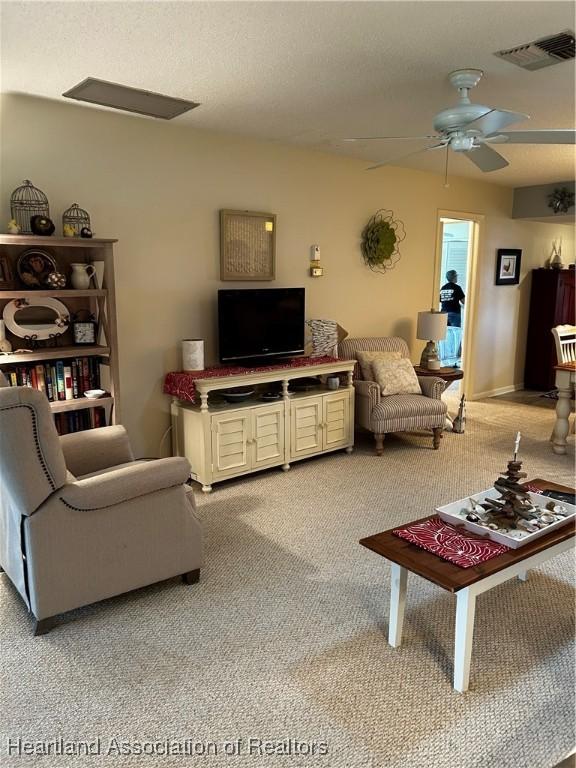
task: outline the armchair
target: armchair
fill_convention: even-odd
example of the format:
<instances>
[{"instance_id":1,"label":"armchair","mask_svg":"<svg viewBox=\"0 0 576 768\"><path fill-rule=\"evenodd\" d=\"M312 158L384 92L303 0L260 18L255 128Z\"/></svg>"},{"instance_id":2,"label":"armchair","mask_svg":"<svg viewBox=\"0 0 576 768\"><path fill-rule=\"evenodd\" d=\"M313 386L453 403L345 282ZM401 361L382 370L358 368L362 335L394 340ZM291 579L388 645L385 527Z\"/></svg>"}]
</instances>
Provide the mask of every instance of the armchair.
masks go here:
<instances>
[{"instance_id":1,"label":"armchair","mask_svg":"<svg viewBox=\"0 0 576 768\"><path fill-rule=\"evenodd\" d=\"M43 634L53 626L55 615L178 575L188 583L198 581L202 557L201 527L194 514L192 489L184 485L190 474L187 459L172 458L141 462L135 461L123 426L104 427L59 437L53 423L52 413L45 395L27 387L0 387L0 564L35 618L35 634Z\"/></svg>"},{"instance_id":2,"label":"armchair","mask_svg":"<svg viewBox=\"0 0 576 768\"><path fill-rule=\"evenodd\" d=\"M441 397L446 385L441 378L432 376L418 377L422 394L399 394L382 396L380 388L376 382L363 380L360 366L357 363L354 373L356 423L374 434L376 455L382 455L384 438L386 433L424 429L432 431L434 449L439 448L446 416L447 408ZM344 359L358 359L358 351L382 351L399 352L402 357L409 358L409 350L405 341L397 337L379 337L374 338L346 338L339 346L339 356Z\"/></svg>"}]
</instances>

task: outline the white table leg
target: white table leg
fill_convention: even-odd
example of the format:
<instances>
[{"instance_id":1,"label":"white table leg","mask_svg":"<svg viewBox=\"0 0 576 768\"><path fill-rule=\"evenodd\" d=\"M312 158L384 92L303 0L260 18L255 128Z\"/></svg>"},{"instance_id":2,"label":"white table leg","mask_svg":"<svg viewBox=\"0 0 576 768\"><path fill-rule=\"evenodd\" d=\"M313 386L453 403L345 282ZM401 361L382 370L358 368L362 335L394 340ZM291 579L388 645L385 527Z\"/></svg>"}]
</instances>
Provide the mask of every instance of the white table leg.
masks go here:
<instances>
[{"instance_id":1,"label":"white table leg","mask_svg":"<svg viewBox=\"0 0 576 768\"><path fill-rule=\"evenodd\" d=\"M397 564L391 563L391 595L390 600L389 633L388 640L390 645L397 648L401 643L404 618L407 581L407 569Z\"/></svg>"},{"instance_id":2,"label":"white table leg","mask_svg":"<svg viewBox=\"0 0 576 768\"><path fill-rule=\"evenodd\" d=\"M455 636L454 671L454 688L460 692L464 692L468 689L474 625L476 595L470 591L470 588L464 588L457 593Z\"/></svg>"},{"instance_id":3,"label":"white table leg","mask_svg":"<svg viewBox=\"0 0 576 768\"><path fill-rule=\"evenodd\" d=\"M518 574L518 579L525 582L526 581L528 580L528 571L526 570L527 571L523 571Z\"/></svg>"},{"instance_id":4,"label":"white table leg","mask_svg":"<svg viewBox=\"0 0 576 768\"><path fill-rule=\"evenodd\" d=\"M570 371L557 371L556 376L556 384L558 388L558 399L556 407L556 420L552 437L553 447L554 453L562 455L566 453L567 436L569 432L569 417L571 408L570 403L571 392Z\"/></svg>"}]
</instances>

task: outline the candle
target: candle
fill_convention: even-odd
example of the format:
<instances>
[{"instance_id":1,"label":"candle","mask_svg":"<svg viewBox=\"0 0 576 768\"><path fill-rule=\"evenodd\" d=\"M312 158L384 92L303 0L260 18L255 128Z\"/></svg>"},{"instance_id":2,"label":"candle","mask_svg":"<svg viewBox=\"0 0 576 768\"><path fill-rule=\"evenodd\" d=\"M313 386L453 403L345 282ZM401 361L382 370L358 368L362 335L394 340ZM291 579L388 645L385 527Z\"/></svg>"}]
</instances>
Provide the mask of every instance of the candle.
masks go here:
<instances>
[{"instance_id":1,"label":"candle","mask_svg":"<svg viewBox=\"0 0 576 768\"><path fill-rule=\"evenodd\" d=\"M521 439L521 435L520 431L518 431L516 437L514 448L514 453L513 460L516 461L519 448L520 441Z\"/></svg>"}]
</instances>

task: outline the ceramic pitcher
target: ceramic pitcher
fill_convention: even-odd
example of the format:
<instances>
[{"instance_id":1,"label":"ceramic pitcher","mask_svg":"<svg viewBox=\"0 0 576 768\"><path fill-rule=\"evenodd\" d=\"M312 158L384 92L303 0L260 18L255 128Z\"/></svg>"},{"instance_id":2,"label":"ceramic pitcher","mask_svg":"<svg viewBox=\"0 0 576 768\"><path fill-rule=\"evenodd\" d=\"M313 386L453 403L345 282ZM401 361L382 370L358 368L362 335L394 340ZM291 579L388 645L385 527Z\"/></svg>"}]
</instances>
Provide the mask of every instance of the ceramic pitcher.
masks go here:
<instances>
[{"instance_id":1,"label":"ceramic pitcher","mask_svg":"<svg viewBox=\"0 0 576 768\"><path fill-rule=\"evenodd\" d=\"M85 290L90 287L90 281L95 272L95 268L90 264L74 263L70 265L72 266L71 283L74 289Z\"/></svg>"}]
</instances>

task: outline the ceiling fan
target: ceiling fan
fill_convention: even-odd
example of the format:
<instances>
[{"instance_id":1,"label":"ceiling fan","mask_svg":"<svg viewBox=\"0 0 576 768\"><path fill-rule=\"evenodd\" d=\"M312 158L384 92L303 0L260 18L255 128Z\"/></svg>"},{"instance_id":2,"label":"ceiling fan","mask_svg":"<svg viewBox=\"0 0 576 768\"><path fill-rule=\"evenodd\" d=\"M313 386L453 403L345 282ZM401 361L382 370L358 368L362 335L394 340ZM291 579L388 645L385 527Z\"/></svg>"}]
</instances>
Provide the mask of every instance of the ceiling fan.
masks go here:
<instances>
[{"instance_id":1,"label":"ceiling fan","mask_svg":"<svg viewBox=\"0 0 576 768\"><path fill-rule=\"evenodd\" d=\"M463 69L452 72L449 76L450 83L459 91L459 100L456 105L443 110L434 117L433 127L437 134L418 136L400 136L358 137L343 139L347 141L386 140L436 140L433 144L410 154L445 148L447 153L449 149L462 154L484 172L489 172L504 168L509 165L508 161L489 145L496 144L572 144L576 143L576 131L559 129L522 131L502 131L506 126L529 119L529 115L505 110L494 109L484 105L471 103L468 92L478 84L483 75L483 71L478 69ZM367 170L372 170L393 162L389 160L372 166Z\"/></svg>"}]
</instances>

